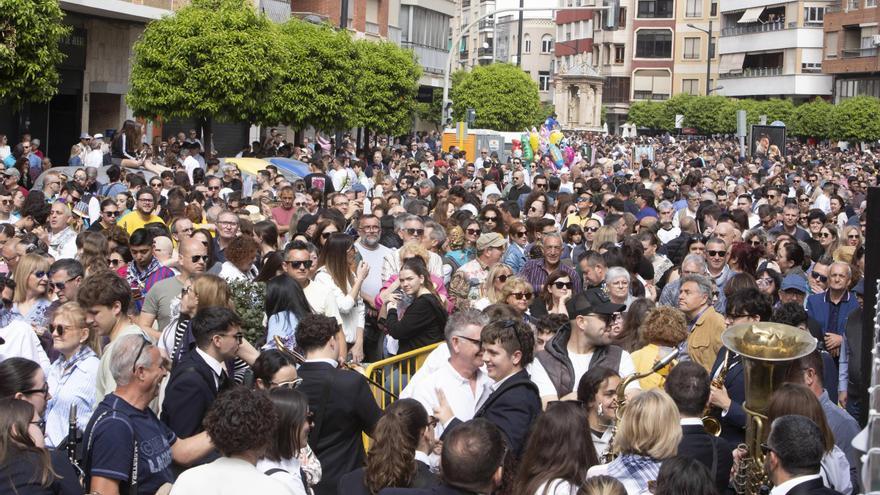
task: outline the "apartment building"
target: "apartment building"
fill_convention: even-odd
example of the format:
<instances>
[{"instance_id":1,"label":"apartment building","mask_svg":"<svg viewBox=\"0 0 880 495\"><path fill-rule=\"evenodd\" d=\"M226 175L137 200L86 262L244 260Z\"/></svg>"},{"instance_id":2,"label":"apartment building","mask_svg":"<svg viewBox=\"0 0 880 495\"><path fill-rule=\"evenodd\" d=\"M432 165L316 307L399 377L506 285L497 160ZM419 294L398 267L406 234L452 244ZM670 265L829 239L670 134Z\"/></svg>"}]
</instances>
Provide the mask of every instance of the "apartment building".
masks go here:
<instances>
[{"instance_id":1,"label":"apartment building","mask_svg":"<svg viewBox=\"0 0 880 495\"><path fill-rule=\"evenodd\" d=\"M520 66L538 85L541 102L551 102L553 98L551 80L555 63L554 54L556 23L551 17L539 16L530 13L524 15ZM518 14L499 16L495 22L496 50L495 57L497 61L506 62L516 64L517 60L518 46L517 40L519 21Z\"/></svg>"},{"instance_id":2,"label":"apartment building","mask_svg":"<svg viewBox=\"0 0 880 495\"><path fill-rule=\"evenodd\" d=\"M474 27L464 34L459 44L459 52L458 59L453 61L453 70L460 68L471 68L477 65L485 65L491 63L495 60L495 19L493 15L478 22ZM496 0L460 0L456 2L457 7L455 15L452 20L451 35L455 40L462 30L485 14L496 11Z\"/></svg>"},{"instance_id":3,"label":"apartment building","mask_svg":"<svg viewBox=\"0 0 880 495\"><path fill-rule=\"evenodd\" d=\"M718 68L717 43L720 31L718 0L685 0L678 3L675 14L676 21L674 35L674 55L675 61L673 69L672 94L682 93L696 95L705 95L708 90L711 94L718 90L717 80ZM673 0L657 0L671 4ZM711 46L709 39L711 32Z\"/></svg>"},{"instance_id":4,"label":"apartment building","mask_svg":"<svg viewBox=\"0 0 880 495\"><path fill-rule=\"evenodd\" d=\"M399 17L400 31L399 44L403 47L413 50L423 70L419 85L425 88L442 88L449 43L450 21L456 14L456 2L449 0L401 0Z\"/></svg>"},{"instance_id":5,"label":"apartment building","mask_svg":"<svg viewBox=\"0 0 880 495\"><path fill-rule=\"evenodd\" d=\"M830 96L832 91L832 75L822 74L823 48L823 14L831 2L801 0L768 4L761 0L720 0L721 34L719 41L718 84L724 87L717 92L723 95L738 97L787 97L799 102L819 96Z\"/></svg>"},{"instance_id":6,"label":"apartment building","mask_svg":"<svg viewBox=\"0 0 880 495\"><path fill-rule=\"evenodd\" d=\"M880 13L877 7L877 0L842 0L829 6L824 12L824 56L822 62L822 72L834 77L833 96L835 103L850 97L866 95L880 97L880 54L878 54Z\"/></svg>"}]
</instances>

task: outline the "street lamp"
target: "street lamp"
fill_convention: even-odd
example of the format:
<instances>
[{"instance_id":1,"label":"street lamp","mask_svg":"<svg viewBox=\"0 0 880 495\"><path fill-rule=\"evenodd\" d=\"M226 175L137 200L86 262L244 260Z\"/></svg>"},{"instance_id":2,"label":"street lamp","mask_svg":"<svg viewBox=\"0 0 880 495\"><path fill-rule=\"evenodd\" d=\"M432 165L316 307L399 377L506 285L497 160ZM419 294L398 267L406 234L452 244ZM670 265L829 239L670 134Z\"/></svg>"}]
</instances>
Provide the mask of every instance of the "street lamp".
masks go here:
<instances>
[{"instance_id":1,"label":"street lamp","mask_svg":"<svg viewBox=\"0 0 880 495\"><path fill-rule=\"evenodd\" d=\"M711 65L712 55L712 31L713 21L710 19L708 30L703 29L691 24L687 24L688 27L703 32L707 34L707 54L706 77L706 93L707 97L711 93L710 86Z\"/></svg>"},{"instance_id":2,"label":"street lamp","mask_svg":"<svg viewBox=\"0 0 880 495\"><path fill-rule=\"evenodd\" d=\"M710 93L722 90L724 88L723 84L722 86L716 86L715 88L711 88L708 92Z\"/></svg>"}]
</instances>

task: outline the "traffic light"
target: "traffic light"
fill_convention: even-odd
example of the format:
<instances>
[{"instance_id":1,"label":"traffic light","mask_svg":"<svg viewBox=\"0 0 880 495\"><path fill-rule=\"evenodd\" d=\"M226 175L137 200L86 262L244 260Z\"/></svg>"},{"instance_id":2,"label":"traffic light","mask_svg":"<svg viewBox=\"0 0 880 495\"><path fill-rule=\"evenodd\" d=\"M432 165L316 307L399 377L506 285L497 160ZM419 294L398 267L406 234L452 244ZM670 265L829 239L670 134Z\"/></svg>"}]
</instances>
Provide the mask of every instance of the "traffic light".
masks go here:
<instances>
[{"instance_id":1,"label":"traffic light","mask_svg":"<svg viewBox=\"0 0 880 495\"><path fill-rule=\"evenodd\" d=\"M603 5L608 7L605 12L605 21L604 30L615 30L619 28L620 4L620 0L604 0Z\"/></svg>"},{"instance_id":2,"label":"traffic light","mask_svg":"<svg viewBox=\"0 0 880 495\"><path fill-rule=\"evenodd\" d=\"M452 107L453 105L451 101L447 101L443 109L443 122L445 127L452 127L453 122L452 111Z\"/></svg>"}]
</instances>

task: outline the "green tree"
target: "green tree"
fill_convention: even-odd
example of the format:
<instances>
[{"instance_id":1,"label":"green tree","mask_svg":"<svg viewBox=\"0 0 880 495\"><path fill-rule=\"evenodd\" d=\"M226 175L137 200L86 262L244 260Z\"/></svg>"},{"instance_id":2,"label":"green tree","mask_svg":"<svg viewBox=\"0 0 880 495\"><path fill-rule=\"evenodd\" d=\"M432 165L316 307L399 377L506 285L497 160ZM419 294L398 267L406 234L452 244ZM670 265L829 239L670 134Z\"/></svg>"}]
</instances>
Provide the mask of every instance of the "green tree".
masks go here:
<instances>
[{"instance_id":1,"label":"green tree","mask_svg":"<svg viewBox=\"0 0 880 495\"><path fill-rule=\"evenodd\" d=\"M793 111L790 123L786 122L792 135L800 137L813 137L819 139L828 139L831 135L832 121L834 117L834 106L820 98L814 99L816 100L796 106Z\"/></svg>"},{"instance_id":2,"label":"green tree","mask_svg":"<svg viewBox=\"0 0 880 495\"><path fill-rule=\"evenodd\" d=\"M779 120L789 126L793 115L795 107L792 101L788 99L774 99L762 100L757 103L757 108L759 115L766 115L768 124Z\"/></svg>"},{"instance_id":3,"label":"green tree","mask_svg":"<svg viewBox=\"0 0 880 495\"><path fill-rule=\"evenodd\" d=\"M836 105L833 113L831 138L850 141L854 143L863 142L871 142L880 139L880 99L866 96L849 98Z\"/></svg>"},{"instance_id":4,"label":"green tree","mask_svg":"<svg viewBox=\"0 0 880 495\"><path fill-rule=\"evenodd\" d=\"M279 78L283 54L271 22L262 14L257 13L250 0L193 0L192 4L171 15L149 23L141 38L135 45L130 91L126 99L137 115L148 117L194 117L203 120L206 130L206 147L210 148L212 120L262 123L267 121L267 101Z\"/></svg>"},{"instance_id":5,"label":"green tree","mask_svg":"<svg viewBox=\"0 0 880 495\"><path fill-rule=\"evenodd\" d=\"M358 55L358 70L356 80L357 114L354 124L376 131L393 135L406 133L412 126L412 119L415 108L415 97L418 91L418 81L422 71L412 51L402 49L392 42L386 41L376 42L359 39L355 44Z\"/></svg>"},{"instance_id":6,"label":"green tree","mask_svg":"<svg viewBox=\"0 0 880 495\"><path fill-rule=\"evenodd\" d=\"M317 25L293 17L276 30L284 55L281 65L282 74L270 97L268 112L273 122L281 122L298 129L311 125L320 130L328 131L354 126L357 107L355 88L359 71L358 54L353 41L347 31L336 31L328 24Z\"/></svg>"},{"instance_id":7,"label":"green tree","mask_svg":"<svg viewBox=\"0 0 880 495\"><path fill-rule=\"evenodd\" d=\"M723 96L712 95L710 96L696 96L691 98L687 105L685 112L685 126L697 128L701 132L705 134L730 133L735 129L735 118L730 118L735 112L735 107L729 99Z\"/></svg>"},{"instance_id":8,"label":"green tree","mask_svg":"<svg viewBox=\"0 0 880 495\"><path fill-rule=\"evenodd\" d=\"M635 124L638 128L642 128L662 130L668 130L674 126L674 122L668 125L662 121L666 113L665 108L666 102L642 101L632 103L628 115L628 122Z\"/></svg>"},{"instance_id":9,"label":"green tree","mask_svg":"<svg viewBox=\"0 0 880 495\"><path fill-rule=\"evenodd\" d=\"M540 120L540 101L537 84L523 71L514 65L503 63L497 63L484 66L480 66L462 75L453 74L453 84L451 94L454 121L464 120L467 108L474 108L476 112L475 127L493 129L499 131L518 131L538 124Z\"/></svg>"},{"instance_id":10,"label":"green tree","mask_svg":"<svg viewBox=\"0 0 880 495\"><path fill-rule=\"evenodd\" d=\"M685 121L684 125L688 127L687 116L691 102L698 97L688 94L682 93L674 96L662 103L661 108L661 113L658 117L658 124L662 130L673 131L675 128L675 119L676 115L685 115Z\"/></svg>"},{"instance_id":11,"label":"green tree","mask_svg":"<svg viewBox=\"0 0 880 495\"><path fill-rule=\"evenodd\" d=\"M71 28L63 24L64 15L57 0L5 0L0 2L3 19L0 19L0 102L7 102L16 107L27 101L48 102L57 92L60 78L56 66L64 59L59 47L60 40L69 34Z\"/></svg>"}]
</instances>

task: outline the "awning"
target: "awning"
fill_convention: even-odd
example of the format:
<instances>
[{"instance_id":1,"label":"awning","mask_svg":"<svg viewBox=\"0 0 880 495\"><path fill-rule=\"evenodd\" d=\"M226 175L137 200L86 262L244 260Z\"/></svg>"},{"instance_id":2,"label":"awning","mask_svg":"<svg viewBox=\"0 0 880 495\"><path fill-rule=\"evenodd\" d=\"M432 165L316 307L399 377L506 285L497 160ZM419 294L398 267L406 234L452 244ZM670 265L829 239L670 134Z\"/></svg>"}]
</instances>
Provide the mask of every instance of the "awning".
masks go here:
<instances>
[{"instance_id":1,"label":"awning","mask_svg":"<svg viewBox=\"0 0 880 495\"><path fill-rule=\"evenodd\" d=\"M662 94L671 95L671 76L667 73L661 76L653 76L653 94Z\"/></svg>"},{"instance_id":2,"label":"awning","mask_svg":"<svg viewBox=\"0 0 880 495\"><path fill-rule=\"evenodd\" d=\"M638 75L633 77L633 91L644 91L651 92L653 89L653 78L650 76L644 76Z\"/></svg>"},{"instance_id":3,"label":"awning","mask_svg":"<svg viewBox=\"0 0 880 495\"><path fill-rule=\"evenodd\" d=\"M738 53L721 55L719 66L719 73L724 74L741 71L746 53L744 52Z\"/></svg>"},{"instance_id":4,"label":"awning","mask_svg":"<svg viewBox=\"0 0 880 495\"><path fill-rule=\"evenodd\" d=\"M752 23L757 22L760 16L763 12L765 8L764 6L748 8L743 14L741 18L736 22L741 23Z\"/></svg>"}]
</instances>

